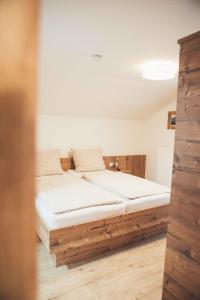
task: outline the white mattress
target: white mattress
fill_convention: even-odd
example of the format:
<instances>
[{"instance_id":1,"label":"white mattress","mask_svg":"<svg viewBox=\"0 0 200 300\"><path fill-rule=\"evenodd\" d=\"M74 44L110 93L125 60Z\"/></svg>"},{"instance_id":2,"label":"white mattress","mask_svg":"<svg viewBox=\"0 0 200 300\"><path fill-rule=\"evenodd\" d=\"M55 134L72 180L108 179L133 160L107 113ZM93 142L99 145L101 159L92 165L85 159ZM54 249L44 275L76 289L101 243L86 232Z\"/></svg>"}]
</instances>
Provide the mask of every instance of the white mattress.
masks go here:
<instances>
[{"instance_id":1,"label":"white mattress","mask_svg":"<svg viewBox=\"0 0 200 300\"><path fill-rule=\"evenodd\" d=\"M55 229L66 227L83 223L98 220L104 218L115 216L125 213L133 212L168 204L170 200L170 193L164 193L162 194L142 197L135 199L130 199L124 198L122 203L119 204L105 205L94 207L86 208L66 213L58 214L57 215L51 212L42 201L38 197L36 200L36 207L38 215L50 230ZM53 176L47 176L48 180L52 183L52 182L57 185L57 182L61 180L62 175L55 175Z\"/></svg>"},{"instance_id":2,"label":"white mattress","mask_svg":"<svg viewBox=\"0 0 200 300\"><path fill-rule=\"evenodd\" d=\"M62 186L59 185L59 181L57 187L51 188L52 182L50 182L50 188L47 190L48 183L48 179L41 179L41 181L44 181L42 187L44 188L38 193L37 197L41 202L45 204L52 213L57 214L74 211L87 208L106 205L110 205L119 204L123 201L120 197L108 192L93 185L82 179L73 177L70 175L64 177L66 178Z\"/></svg>"},{"instance_id":3,"label":"white mattress","mask_svg":"<svg viewBox=\"0 0 200 300\"><path fill-rule=\"evenodd\" d=\"M149 196L141 197L137 199L130 200L128 199L124 200L126 204L126 213L139 211L142 210L152 208L169 204L170 200L170 193L166 193L166 194L155 195Z\"/></svg>"},{"instance_id":4,"label":"white mattress","mask_svg":"<svg viewBox=\"0 0 200 300\"><path fill-rule=\"evenodd\" d=\"M134 212L152 208L169 204L170 198L170 194L162 194L158 195L143 197L133 200L124 200L124 203L119 204L94 207L89 208L71 212L69 213L65 213L58 215L51 213L45 205L40 201L36 201L36 206L38 214L43 221L49 229L54 229L66 227L83 223L98 220L104 218L115 216L126 213Z\"/></svg>"},{"instance_id":5,"label":"white mattress","mask_svg":"<svg viewBox=\"0 0 200 300\"><path fill-rule=\"evenodd\" d=\"M121 176L117 178L118 185L110 184L108 176L105 176L106 180L98 180L99 176L96 176L98 172L82 172L83 177L92 183L116 195L123 197L126 207L126 213L138 211L151 208L165 205L169 204L170 200L170 189L164 186L158 185L158 191L160 190L164 192L160 193L146 196L144 191L144 196L139 197L131 199L125 196L130 195L130 192L126 193L126 187L128 184L129 191L133 189L137 183L143 184L144 181L149 184L143 186L148 188L148 185L151 185L151 182L134 176L132 177L137 180L131 181L132 175L124 174L126 176ZM120 171L116 173L111 171L99 171L101 179L103 175L108 175L113 175L121 173ZM124 183L125 179L130 179ZM122 188L118 187L122 184ZM155 183L152 183L156 188ZM141 187L140 190L141 193ZM132 183L132 188L131 186ZM132 190L131 193L132 195Z\"/></svg>"},{"instance_id":6,"label":"white mattress","mask_svg":"<svg viewBox=\"0 0 200 300\"><path fill-rule=\"evenodd\" d=\"M73 177L69 173L64 175L58 175L48 176L37 178L38 195L36 201L36 205L37 211L40 217L49 229L54 229L83 223L121 214L125 212L125 204L122 199L106 191L92 185L82 179ZM80 197L81 201L84 197L87 203L87 198L90 193L89 187L91 187L91 193L94 198L95 194L97 199L102 197L104 199L116 199L118 203L112 204L108 201L109 202L105 205L96 206L94 202L94 206L85 208L77 209L72 211L64 212L59 214L55 214L48 206L44 200L45 196L45 193L49 194L51 190L54 191L58 188L59 189L64 187L68 185L74 186L74 190L76 197ZM79 192L79 181L81 186L83 185L87 186L86 192L85 196L82 188ZM69 196L66 192L66 201L69 201ZM55 203L57 198L55 196Z\"/></svg>"},{"instance_id":7,"label":"white mattress","mask_svg":"<svg viewBox=\"0 0 200 300\"><path fill-rule=\"evenodd\" d=\"M108 170L104 171L86 172L82 172L84 179L114 194L127 199L137 199L146 196L150 196L168 193L170 192L170 189L167 187L145 179L135 176L127 174L120 172L115 172Z\"/></svg>"},{"instance_id":8,"label":"white mattress","mask_svg":"<svg viewBox=\"0 0 200 300\"><path fill-rule=\"evenodd\" d=\"M42 202L38 201L36 201L36 206L38 215L50 230L55 229L66 227L83 223L87 222L94 221L105 218L119 215L125 213L125 203L95 207L88 208L75 211L69 213L65 213L57 215L52 213L44 206Z\"/></svg>"}]
</instances>

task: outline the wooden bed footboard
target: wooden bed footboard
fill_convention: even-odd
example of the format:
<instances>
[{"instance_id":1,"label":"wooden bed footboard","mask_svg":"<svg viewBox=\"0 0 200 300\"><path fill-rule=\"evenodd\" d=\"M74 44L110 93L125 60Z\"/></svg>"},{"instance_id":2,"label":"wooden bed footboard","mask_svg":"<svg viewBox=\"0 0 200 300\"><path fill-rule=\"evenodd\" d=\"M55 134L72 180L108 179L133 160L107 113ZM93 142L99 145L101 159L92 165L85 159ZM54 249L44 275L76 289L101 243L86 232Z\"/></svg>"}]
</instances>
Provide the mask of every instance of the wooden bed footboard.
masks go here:
<instances>
[{"instance_id":1,"label":"wooden bed footboard","mask_svg":"<svg viewBox=\"0 0 200 300\"><path fill-rule=\"evenodd\" d=\"M59 266L83 261L92 257L133 242L145 239L163 232L166 232L169 221L169 205L165 205L136 212L127 213L120 215L99 220L54 230L48 230L47 228L40 218L38 218L38 223L37 228L38 234L50 254L54 255L56 259L56 266Z\"/></svg>"}]
</instances>

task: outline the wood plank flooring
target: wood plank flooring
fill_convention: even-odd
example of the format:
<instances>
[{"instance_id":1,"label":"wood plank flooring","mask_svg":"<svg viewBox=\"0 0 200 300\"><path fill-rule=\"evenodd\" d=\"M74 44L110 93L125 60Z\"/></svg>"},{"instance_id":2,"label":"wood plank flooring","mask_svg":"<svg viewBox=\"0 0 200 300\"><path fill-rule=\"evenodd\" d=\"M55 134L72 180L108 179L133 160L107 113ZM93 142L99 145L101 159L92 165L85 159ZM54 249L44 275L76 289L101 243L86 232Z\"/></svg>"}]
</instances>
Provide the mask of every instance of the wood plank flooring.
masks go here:
<instances>
[{"instance_id":1,"label":"wood plank flooring","mask_svg":"<svg viewBox=\"0 0 200 300\"><path fill-rule=\"evenodd\" d=\"M38 300L45 300L108 300L161 300L162 287L164 263L165 255L166 239L163 235L144 243L139 243L136 245L122 249L109 255L100 257L97 259L75 267L69 270L66 266L56 268L53 260L48 254L41 242L38 246L38 266L39 292Z\"/></svg>"}]
</instances>

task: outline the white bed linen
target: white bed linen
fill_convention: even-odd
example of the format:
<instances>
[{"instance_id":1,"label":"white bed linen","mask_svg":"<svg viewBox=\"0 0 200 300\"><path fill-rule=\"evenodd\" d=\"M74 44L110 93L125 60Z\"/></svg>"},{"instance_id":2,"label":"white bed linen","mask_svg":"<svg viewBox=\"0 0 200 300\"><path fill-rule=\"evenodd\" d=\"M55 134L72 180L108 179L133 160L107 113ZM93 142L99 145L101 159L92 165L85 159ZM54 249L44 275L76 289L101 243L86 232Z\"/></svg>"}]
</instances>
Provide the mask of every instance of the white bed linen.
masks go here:
<instances>
[{"instance_id":1,"label":"white bed linen","mask_svg":"<svg viewBox=\"0 0 200 300\"><path fill-rule=\"evenodd\" d=\"M74 170L74 169L70 169L66 172L73 176L80 178L83 178L83 174L80 172Z\"/></svg>"},{"instance_id":2,"label":"white bed linen","mask_svg":"<svg viewBox=\"0 0 200 300\"><path fill-rule=\"evenodd\" d=\"M54 229L66 227L92 221L98 220L104 218L115 216L126 213L134 212L152 208L169 204L170 198L170 193L165 193L167 194L162 194L158 195L143 197L133 200L135 201L129 200L124 200L124 202L120 204L110 205L97 207L93 207L85 209L74 211L70 213L65 213L58 215L51 213L45 205L41 201L37 200L36 205L37 211L40 217L49 229Z\"/></svg>"},{"instance_id":3,"label":"white bed linen","mask_svg":"<svg viewBox=\"0 0 200 300\"><path fill-rule=\"evenodd\" d=\"M82 209L68 213L57 214L53 214L39 198L36 199L36 206L37 212L39 216L49 229L56 229L70 226L84 223L118 215L125 213L132 212L164 205L168 204L170 199L170 193L162 193L164 194L149 196L141 197L133 200L124 198L123 203L119 204L101 206ZM53 186L59 183L60 181L60 185L64 178L63 184L65 181L64 176L68 175L66 174L64 175L46 176L43 178L48 178L48 180Z\"/></svg>"},{"instance_id":4,"label":"white bed linen","mask_svg":"<svg viewBox=\"0 0 200 300\"><path fill-rule=\"evenodd\" d=\"M100 189L93 185L85 183L78 183L71 186L67 186L50 191L38 194L38 197L50 210L52 213L57 214L78 210L86 208L107 205L119 204L123 201L118 197Z\"/></svg>"},{"instance_id":5,"label":"white bed linen","mask_svg":"<svg viewBox=\"0 0 200 300\"><path fill-rule=\"evenodd\" d=\"M50 229L54 229L83 223L117 215L125 213L125 204L121 198L111 194L99 188L92 185L84 180L79 178L75 178L67 173L63 175L58 175L46 176L37 178L37 185L38 195L36 199L36 208L39 216L47 226ZM57 187L62 188L68 184L71 185L75 184L76 187L77 182L90 187L93 193L95 189L96 195L105 197L109 199L116 199L118 203L116 204L110 204L98 206L91 207L87 208L77 209L73 211L64 213L58 214L53 213L46 203L40 193L45 193L56 189ZM81 198L85 195L80 194L78 189L77 193ZM54 200L57 201L57 198ZM91 194L94 195L94 193Z\"/></svg>"},{"instance_id":6,"label":"white bed linen","mask_svg":"<svg viewBox=\"0 0 200 300\"><path fill-rule=\"evenodd\" d=\"M107 170L106 171L86 172L82 172L83 178L92 183L114 194L127 199L135 199L143 197L168 193L171 192L169 188L158 184L154 182L138 177L120 172L115 172Z\"/></svg>"},{"instance_id":7,"label":"white bed linen","mask_svg":"<svg viewBox=\"0 0 200 300\"><path fill-rule=\"evenodd\" d=\"M80 178L74 177L69 174L65 174L65 176L59 176L53 179L51 178L41 178L41 177L37 179L39 192L37 198L41 200L48 208L51 212L56 214L74 211L77 210L97 206L119 204L123 202L121 198L95 186Z\"/></svg>"},{"instance_id":8,"label":"white bed linen","mask_svg":"<svg viewBox=\"0 0 200 300\"><path fill-rule=\"evenodd\" d=\"M169 204L170 200L170 193L164 193L166 194L153 195L151 196L141 197L137 199L131 200L130 199L124 200L126 204L126 213L139 211L141 210L148 209L152 208Z\"/></svg>"},{"instance_id":9,"label":"white bed linen","mask_svg":"<svg viewBox=\"0 0 200 300\"><path fill-rule=\"evenodd\" d=\"M109 217L120 215L125 213L125 203L110 205L101 206L97 207L93 207L79 210L68 213L58 214L57 215L52 213L51 212L42 202L37 199L36 202L36 206L37 212L39 216L46 225L47 226L49 230L67 227L97 220Z\"/></svg>"}]
</instances>

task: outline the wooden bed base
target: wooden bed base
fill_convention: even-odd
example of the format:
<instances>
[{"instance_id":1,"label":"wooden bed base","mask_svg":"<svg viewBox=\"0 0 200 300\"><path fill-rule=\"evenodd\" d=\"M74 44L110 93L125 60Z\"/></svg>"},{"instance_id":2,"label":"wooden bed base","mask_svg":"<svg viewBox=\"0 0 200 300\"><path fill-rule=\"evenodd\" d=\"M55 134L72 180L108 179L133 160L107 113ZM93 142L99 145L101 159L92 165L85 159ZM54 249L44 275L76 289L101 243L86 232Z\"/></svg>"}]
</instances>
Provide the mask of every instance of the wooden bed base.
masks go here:
<instances>
[{"instance_id":1,"label":"wooden bed base","mask_svg":"<svg viewBox=\"0 0 200 300\"><path fill-rule=\"evenodd\" d=\"M55 258L57 267L65 264L69 265L73 263L77 263L108 251L131 243L137 241L142 240L166 231L169 219L169 205L161 206L136 212L126 213L121 215L90 222L49 231L40 218L38 218L38 234L50 254L52 254Z\"/></svg>"}]
</instances>

